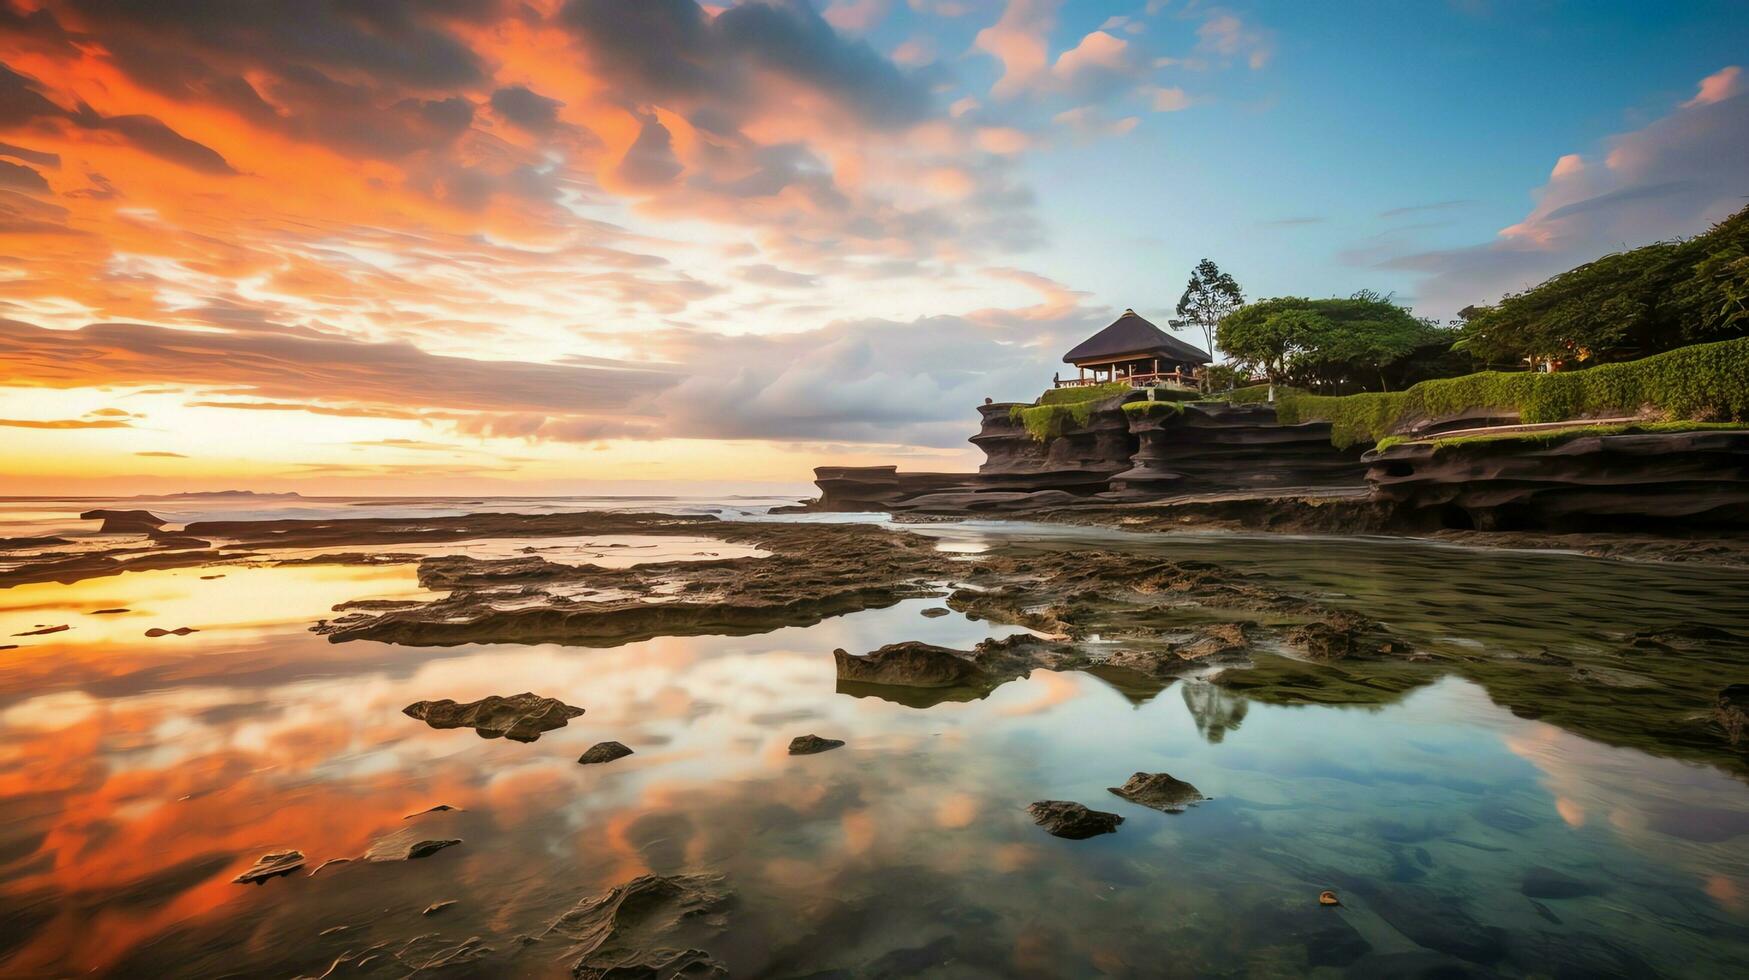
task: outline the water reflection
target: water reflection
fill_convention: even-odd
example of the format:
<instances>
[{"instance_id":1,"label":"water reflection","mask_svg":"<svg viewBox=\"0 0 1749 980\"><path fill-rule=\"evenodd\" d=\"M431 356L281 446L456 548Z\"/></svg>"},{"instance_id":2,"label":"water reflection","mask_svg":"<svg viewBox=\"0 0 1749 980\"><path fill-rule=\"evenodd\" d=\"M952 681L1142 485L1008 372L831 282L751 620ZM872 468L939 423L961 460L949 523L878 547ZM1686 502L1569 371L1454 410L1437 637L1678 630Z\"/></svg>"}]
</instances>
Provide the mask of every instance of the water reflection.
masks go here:
<instances>
[{"instance_id":1,"label":"water reflection","mask_svg":"<svg viewBox=\"0 0 1749 980\"><path fill-rule=\"evenodd\" d=\"M1732 974L1749 962L1749 792L1721 771L1600 744L1498 707L1477 684L1449 676L1368 710L1267 704L1198 679L1180 681L1178 698L1096 674L1038 672L969 700L916 706L839 694L831 653L911 639L965 650L992 632L959 616L923 617L927 599L757 636L664 638L603 650L539 646L393 647L363 642L336 647L302 628L336 601L414 591L410 568L299 567L143 573L0 593L3 624L66 620L76 627L0 659L0 970L16 975L319 974L340 954L387 941L381 971L403 976L409 957L475 937L491 948L476 970L561 976L569 969L563 940L527 942L578 900L642 873L721 873L736 895L728 926L706 946L737 975L801 975L833 969L868 975L1141 975L1172 971L1293 975L1320 966L1366 975L1468 959L1509 974L1542 971ZM588 708L587 714L527 745L432 729L400 713L416 699L473 699L526 690ZM297 847L316 866L402 829L464 842L419 861L340 865L247 888L229 880L266 851ZM1440 635L1495 644L1512 631L1383 587L1393 572L1306 571ZM1120 833L1076 843L1042 835L1022 809L1039 798L1074 799L1127 816ZM1139 769L1193 780L1213 801L1173 817L1126 804L1106 791ZM1526 896L1526 874L1539 867L1604 889L1568 898ZM848 740L844 749L802 759L786 755L789 738L807 731ZM574 763L584 747L613 738L637 753L601 767ZM1274 564L1325 568L1332 555L1286 552ZM201 633L146 641L143 628L188 623ZM1317 909L1314 896L1328 886L1344 892L1342 910Z\"/></svg>"}]
</instances>

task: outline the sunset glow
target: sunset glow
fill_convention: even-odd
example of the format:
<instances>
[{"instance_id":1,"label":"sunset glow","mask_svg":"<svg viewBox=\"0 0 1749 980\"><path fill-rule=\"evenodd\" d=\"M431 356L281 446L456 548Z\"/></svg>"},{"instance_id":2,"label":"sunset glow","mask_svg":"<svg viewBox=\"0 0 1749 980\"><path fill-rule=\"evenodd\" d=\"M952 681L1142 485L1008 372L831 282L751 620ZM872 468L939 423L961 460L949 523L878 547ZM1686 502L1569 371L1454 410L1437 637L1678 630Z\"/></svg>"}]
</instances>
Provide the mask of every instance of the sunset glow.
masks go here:
<instances>
[{"instance_id":1,"label":"sunset glow","mask_svg":"<svg viewBox=\"0 0 1749 980\"><path fill-rule=\"evenodd\" d=\"M1563 91L1502 130L1465 112L1429 117L1377 82L1400 70L1393 55L1336 63L1329 31L1288 6L1150 2L781 0L723 5L595 0L173 5L125 0L2 0L0 37L0 493L122 493L230 488L343 492L559 492L617 484L807 482L812 466L919 460L932 470L970 470L969 411L986 397L1029 398L1048 382L1063 346L1129 305L1166 320L1189 265L1215 253L1259 294L1393 289L1425 315L1446 316L1608 248L1696 231L1737 207L1748 110L1730 31L1703 31L1704 13L1668 14L1654 38L1634 11L1593 12L1595 36L1635 34L1639 63L1610 67L1607 84L1580 67L1473 82L1478 104L1544 82ZM1487 43L1492 61L1534 63L1535 32L1562 32L1561 13L1458 4L1375 24L1381 51L1405 37L1451 39L1419 54L1433 75ZM1423 146L1493 142L1489 168L1398 167L1404 137Z\"/></svg>"}]
</instances>

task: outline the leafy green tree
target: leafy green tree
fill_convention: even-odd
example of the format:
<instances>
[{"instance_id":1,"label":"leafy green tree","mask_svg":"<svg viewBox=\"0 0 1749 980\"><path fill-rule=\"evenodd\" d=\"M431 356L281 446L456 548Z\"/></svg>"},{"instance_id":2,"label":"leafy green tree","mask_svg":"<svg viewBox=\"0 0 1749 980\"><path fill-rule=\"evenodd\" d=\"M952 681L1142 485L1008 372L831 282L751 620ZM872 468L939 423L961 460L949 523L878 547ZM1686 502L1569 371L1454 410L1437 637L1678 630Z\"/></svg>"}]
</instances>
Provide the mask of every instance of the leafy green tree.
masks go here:
<instances>
[{"instance_id":1,"label":"leafy green tree","mask_svg":"<svg viewBox=\"0 0 1749 980\"><path fill-rule=\"evenodd\" d=\"M1687 345L1749 334L1749 208L1743 209L1699 236L1683 241L1661 242L1606 256L1564 272L1527 291L1507 295L1494 305L1466 309L1461 346L1480 360L1497 365L1557 361L1579 365L1636 358Z\"/></svg>"},{"instance_id":2,"label":"leafy green tree","mask_svg":"<svg viewBox=\"0 0 1749 980\"><path fill-rule=\"evenodd\" d=\"M1457 332L1415 316L1386 296L1364 290L1346 299L1273 298L1246 306L1226 317L1217 328L1221 346L1243 364L1266 374L1272 386L1283 383L1326 391L1391 389L1390 372L1417 356L1430 366L1457 340Z\"/></svg>"},{"instance_id":3,"label":"leafy green tree","mask_svg":"<svg viewBox=\"0 0 1749 980\"><path fill-rule=\"evenodd\" d=\"M1217 327L1226 316L1243 306L1244 300L1241 288L1232 275L1222 272L1212 260L1204 257L1193 270L1186 289L1177 304L1176 311L1179 318L1202 329L1205 335L1205 348L1212 358L1216 356Z\"/></svg>"}]
</instances>

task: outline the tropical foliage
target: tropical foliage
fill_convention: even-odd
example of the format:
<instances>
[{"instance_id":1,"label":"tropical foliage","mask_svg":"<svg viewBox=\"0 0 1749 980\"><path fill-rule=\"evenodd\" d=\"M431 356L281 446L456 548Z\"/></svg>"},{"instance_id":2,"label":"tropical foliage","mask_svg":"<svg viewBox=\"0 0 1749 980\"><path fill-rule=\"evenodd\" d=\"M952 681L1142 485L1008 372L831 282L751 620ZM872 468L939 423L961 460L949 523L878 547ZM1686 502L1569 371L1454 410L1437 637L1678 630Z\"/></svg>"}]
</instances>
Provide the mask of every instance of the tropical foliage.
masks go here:
<instances>
[{"instance_id":1,"label":"tropical foliage","mask_svg":"<svg viewBox=\"0 0 1749 980\"><path fill-rule=\"evenodd\" d=\"M1240 308L1222 319L1217 331L1219 345L1244 368L1262 373L1274 384L1289 384L1328 391L1391 389L1391 371L1424 351L1445 352L1459 338L1455 331L1413 316L1408 310L1375 293L1363 291L1345 299L1272 298Z\"/></svg>"},{"instance_id":2,"label":"tropical foliage","mask_svg":"<svg viewBox=\"0 0 1749 980\"><path fill-rule=\"evenodd\" d=\"M1517 412L1524 424L1652 411L1669 420L1749 420L1749 337L1679 349L1635 361L1599 365L1581 372L1486 372L1419 383L1404 391L1333 397L1287 392L1276 401L1279 421L1289 424L1322 420L1332 424L1332 442L1341 448L1359 442L1377 442L1413 421L1445 417L1476 409Z\"/></svg>"},{"instance_id":3,"label":"tropical foliage","mask_svg":"<svg viewBox=\"0 0 1749 980\"><path fill-rule=\"evenodd\" d=\"M1555 361L1573 365L1641 357L1687 345L1749 334L1749 208L1743 209L1699 236L1683 241L1662 242L1603 257L1556 276L1530 290L1503 298L1497 305L1465 310L1462 347L1484 363L1503 365Z\"/></svg>"}]
</instances>

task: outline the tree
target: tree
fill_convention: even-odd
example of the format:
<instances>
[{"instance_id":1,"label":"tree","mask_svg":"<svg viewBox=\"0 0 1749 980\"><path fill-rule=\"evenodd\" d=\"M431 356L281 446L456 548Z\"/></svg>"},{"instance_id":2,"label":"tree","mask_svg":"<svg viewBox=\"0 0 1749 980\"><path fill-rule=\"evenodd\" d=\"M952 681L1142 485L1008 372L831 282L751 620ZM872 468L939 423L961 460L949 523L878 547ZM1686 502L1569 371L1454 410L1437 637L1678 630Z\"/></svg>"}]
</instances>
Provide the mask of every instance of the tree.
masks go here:
<instances>
[{"instance_id":1,"label":"tree","mask_svg":"<svg viewBox=\"0 0 1749 980\"><path fill-rule=\"evenodd\" d=\"M1363 290L1346 299L1271 298L1246 306L1223 318L1216 331L1222 347L1237 360L1267 375L1272 387L1284 383L1327 391L1390 389L1389 374L1394 370L1401 376L1439 368L1458 333L1421 318L1393 302L1389 296Z\"/></svg>"},{"instance_id":2,"label":"tree","mask_svg":"<svg viewBox=\"0 0 1749 980\"><path fill-rule=\"evenodd\" d=\"M1274 402L1276 386L1286 380L1289 364L1294 356L1305 348L1309 338L1324 330L1324 319L1309 309L1310 300L1290 297L1266 300L1239 308L1223 318L1216 327L1220 347L1241 364L1264 373L1270 382L1269 400Z\"/></svg>"},{"instance_id":3,"label":"tree","mask_svg":"<svg viewBox=\"0 0 1749 980\"><path fill-rule=\"evenodd\" d=\"M1205 335L1206 350L1213 358L1216 354L1217 327L1224 318L1245 304L1240 286L1230 274L1222 272L1212 260L1204 257L1193 270L1187 286L1176 307L1178 317L1201 328Z\"/></svg>"},{"instance_id":4,"label":"tree","mask_svg":"<svg viewBox=\"0 0 1749 980\"><path fill-rule=\"evenodd\" d=\"M1462 346L1484 362L1500 365L1557 361L1578 364L1637 358L1687 345L1749 334L1749 208L1745 208L1692 239L1657 243L1599 258L1553 277L1530 290L1505 296L1495 305L1465 309Z\"/></svg>"}]
</instances>

